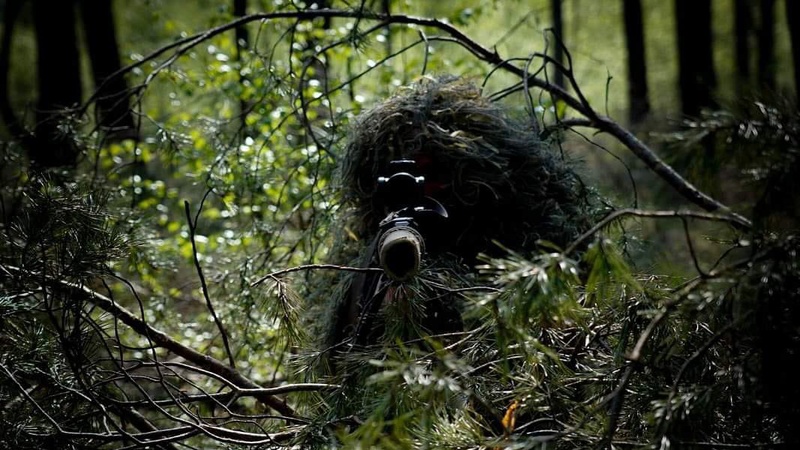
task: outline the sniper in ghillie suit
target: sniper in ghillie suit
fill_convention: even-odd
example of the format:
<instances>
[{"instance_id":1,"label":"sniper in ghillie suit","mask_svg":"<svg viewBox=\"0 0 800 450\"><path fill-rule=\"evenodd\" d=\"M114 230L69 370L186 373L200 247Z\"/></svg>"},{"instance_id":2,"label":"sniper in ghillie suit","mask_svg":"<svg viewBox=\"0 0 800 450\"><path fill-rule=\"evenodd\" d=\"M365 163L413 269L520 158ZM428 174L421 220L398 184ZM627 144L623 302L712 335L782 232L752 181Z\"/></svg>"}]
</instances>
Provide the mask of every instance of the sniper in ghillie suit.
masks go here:
<instances>
[{"instance_id":1,"label":"sniper in ghillie suit","mask_svg":"<svg viewBox=\"0 0 800 450\"><path fill-rule=\"evenodd\" d=\"M378 371L375 366L399 353L429 352L457 341L475 326L463 312L463 296L479 283L478 265L482 255L503 255L510 251L528 255L541 250L542 245L566 246L579 235L585 223L586 197L581 182L554 146L541 140L535 118L514 119L504 107L487 99L476 84L459 77L423 78L359 116L353 124L340 167L341 211L339 237L331 262L365 269L338 273L333 293L327 279L316 300L319 343L314 360L319 372L343 387L328 399L342 415L374 410L375 395L368 393L368 377Z\"/></svg>"}]
</instances>

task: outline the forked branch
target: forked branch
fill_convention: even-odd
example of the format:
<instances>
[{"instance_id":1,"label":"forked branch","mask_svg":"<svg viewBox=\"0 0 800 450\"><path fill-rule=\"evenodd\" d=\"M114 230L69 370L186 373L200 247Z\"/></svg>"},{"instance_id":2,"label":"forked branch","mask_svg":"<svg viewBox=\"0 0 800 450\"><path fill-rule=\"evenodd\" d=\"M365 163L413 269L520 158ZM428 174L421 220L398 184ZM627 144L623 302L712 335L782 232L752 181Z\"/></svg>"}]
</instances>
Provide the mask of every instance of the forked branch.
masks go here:
<instances>
[{"instance_id":1,"label":"forked branch","mask_svg":"<svg viewBox=\"0 0 800 450\"><path fill-rule=\"evenodd\" d=\"M612 136L626 147L649 168L688 200L706 211L730 215L738 228L748 229L752 226L749 220L733 211L727 206L701 191L678 173L632 133L611 118L597 113L583 96L575 97L564 89L540 77L538 72L530 73L526 67L520 67L513 62L519 59L508 59L501 56L496 49L490 49L478 43L456 27L442 20L405 15L381 14L363 10L309 9L310 10L252 14L241 17L219 26L176 41L160 48L134 63L118 71L114 76L120 76L164 55L169 55L147 79L152 80L156 73L172 64L177 58L203 42L222 33L238 28L249 22L287 20L299 21L320 18L346 18L378 22L379 26L372 27L369 32L397 25L405 25L430 28L445 33L446 40L462 47L479 59L499 69L513 74L521 79L518 89L540 88L565 103L576 112L587 119L586 125ZM551 60L542 56L545 64L553 64ZM564 67L555 67L563 71Z\"/></svg>"}]
</instances>

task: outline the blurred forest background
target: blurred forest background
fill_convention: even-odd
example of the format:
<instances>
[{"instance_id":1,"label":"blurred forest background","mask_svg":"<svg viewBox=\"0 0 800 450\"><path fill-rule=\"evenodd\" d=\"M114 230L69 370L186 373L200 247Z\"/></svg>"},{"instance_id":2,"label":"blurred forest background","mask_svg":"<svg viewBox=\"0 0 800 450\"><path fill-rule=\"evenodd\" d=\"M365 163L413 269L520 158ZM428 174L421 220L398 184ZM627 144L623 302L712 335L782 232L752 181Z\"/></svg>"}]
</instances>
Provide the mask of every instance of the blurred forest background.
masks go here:
<instances>
[{"instance_id":1,"label":"blurred forest background","mask_svg":"<svg viewBox=\"0 0 800 450\"><path fill-rule=\"evenodd\" d=\"M800 390L794 381L800 350L800 281L795 233L800 215L798 79L800 59L800 6L792 0L541 0L365 1L221 0L175 1L3 0L0 52L0 448L796 448L800 441ZM314 373L311 323L327 319L311 313L329 291L324 274L350 269L330 265L331 249L342 234L337 174L350 124L357 115L411 83L440 74L462 75L482 87L484 94L535 125L554 153L570 163L597 198L592 224L574 245L486 260L463 298L471 326L457 342L420 353L401 346L370 365L360 404L342 407L342 380Z\"/></svg>"}]
</instances>

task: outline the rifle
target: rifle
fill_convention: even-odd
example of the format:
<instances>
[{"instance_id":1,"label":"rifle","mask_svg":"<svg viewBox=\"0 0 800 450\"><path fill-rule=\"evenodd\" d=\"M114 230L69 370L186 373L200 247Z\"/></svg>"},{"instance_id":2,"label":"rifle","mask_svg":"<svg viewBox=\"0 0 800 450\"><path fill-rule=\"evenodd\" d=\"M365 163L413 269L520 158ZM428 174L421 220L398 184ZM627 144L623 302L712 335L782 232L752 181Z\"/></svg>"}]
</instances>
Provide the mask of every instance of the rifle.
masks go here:
<instances>
[{"instance_id":1,"label":"rifle","mask_svg":"<svg viewBox=\"0 0 800 450\"><path fill-rule=\"evenodd\" d=\"M432 238L441 231L448 215L444 207L435 199L424 195L425 180L424 176L415 175L415 162L411 160L396 160L389 163L391 175L387 177L377 177L377 195L379 203L383 203L385 209L388 213L379 226L377 253L379 265L388 277L396 281L407 281L417 274L426 248L425 237Z\"/></svg>"},{"instance_id":2,"label":"rifle","mask_svg":"<svg viewBox=\"0 0 800 450\"><path fill-rule=\"evenodd\" d=\"M348 338L350 345L368 345L376 342L384 328L378 322L381 308L392 295L396 286L410 281L418 274L424 257L429 250L436 250L438 237L443 230L449 216L443 205L431 197L425 195L425 177L416 173L416 163L412 160L396 160L389 163L389 174L377 177L376 204L383 208L386 216L379 224L379 230L368 251L367 258L362 265L366 267L379 267L383 269L382 273L364 273L356 275L350 288L349 299L343 312L347 320L349 330L340 331Z\"/></svg>"}]
</instances>

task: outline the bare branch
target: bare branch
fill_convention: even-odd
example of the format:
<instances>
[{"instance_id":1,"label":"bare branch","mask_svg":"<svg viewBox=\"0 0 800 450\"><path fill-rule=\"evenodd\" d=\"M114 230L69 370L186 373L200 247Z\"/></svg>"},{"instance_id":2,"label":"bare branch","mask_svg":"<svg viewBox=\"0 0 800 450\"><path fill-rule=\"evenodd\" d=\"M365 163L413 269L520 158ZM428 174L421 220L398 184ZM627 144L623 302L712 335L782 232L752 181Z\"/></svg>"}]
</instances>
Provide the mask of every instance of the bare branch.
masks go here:
<instances>
[{"instance_id":1,"label":"bare branch","mask_svg":"<svg viewBox=\"0 0 800 450\"><path fill-rule=\"evenodd\" d=\"M192 220L189 202L184 200L185 212L189 227L192 250L193 260L201 285L202 292L208 309L220 333L226 353L228 356L230 367L235 369L235 360L229 344L228 336L223 324L217 314L211 300L207 284L198 255L195 236L198 220L204 204L208 196L213 190L209 189L204 196L196 214L194 220Z\"/></svg>"},{"instance_id":2,"label":"bare branch","mask_svg":"<svg viewBox=\"0 0 800 450\"><path fill-rule=\"evenodd\" d=\"M254 21L266 21L286 19L301 21L319 18L347 18L380 21L387 27L393 24L410 25L437 29L449 35L451 40L465 49L481 60L521 78L520 89L526 89L531 86L545 90L555 97L563 101L577 112L588 119L592 127L611 135L623 144L648 167L663 179L685 198L709 212L719 211L735 218L735 226L747 229L751 228L751 222L717 200L702 192L679 174L633 134L613 120L596 112L578 89L578 97L573 96L564 89L527 71L525 67L519 67L499 55L496 50L490 50L469 37L456 27L442 20L403 15L377 14L362 10L309 9L305 10L254 14L241 17L219 26L165 45L134 63L109 76L107 80L124 74L170 51L175 51L149 75L145 85L160 71L172 64L180 56L201 43L215 36ZM573 87L577 85L569 65L556 68L568 76ZM85 103L84 108L97 99L96 94ZM550 57L542 55L546 63L555 64ZM432 38L423 38L426 42Z\"/></svg>"},{"instance_id":3,"label":"bare branch","mask_svg":"<svg viewBox=\"0 0 800 450\"><path fill-rule=\"evenodd\" d=\"M54 287L68 290L73 294L96 305L124 323L136 332L150 339L155 345L166 349L206 370L214 373L226 379L239 388L259 390L263 388L234 369L211 357L198 352L177 342L165 333L156 329L111 299L84 286L46 276L41 276L46 283ZM271 395L260 392L253 395L261 402L285 416L294 417L296 412L285 402ZM7 273L14 273L35 276L39 275L14 266L2 265L0 267Z\"/></svg>"},{"instance_id":4,"label":"bare branch","mask_svg":"<svg viewBox=\"0 0 800 450\"><path fill-rule=\"evenodd\" d=\"M374 267L368 268L344 266L329 264L309 264L289 268L276 271L266 275L251 283L251 286L256 286L262 283L268 279L273 279L283 275L295 272L307 270L334 270L356 272L383 272L383 269Z\"/></svg>"},{"instance_id":5,"label":"bare branch","mask_svg":"<svg viewBox=\"0 0 800 450\"><path fill-rule=\"evenodd\" d=\"M717 214L708 212L704 212L680 210L669 210L659 211L635 209L623 209L612 212L580 236L567 247L563 253L570 254L583 243L611 223L625 216L632 216L654 218L692 218L704 220L726 222L734 226L739 227L745 226L750 223L736 214Z\"/></svg>"}]
</instances>

